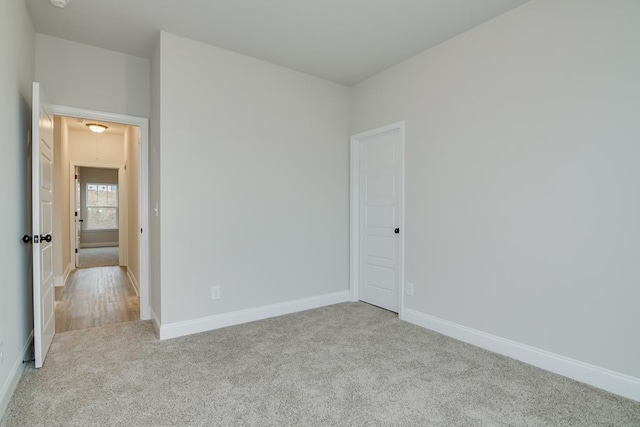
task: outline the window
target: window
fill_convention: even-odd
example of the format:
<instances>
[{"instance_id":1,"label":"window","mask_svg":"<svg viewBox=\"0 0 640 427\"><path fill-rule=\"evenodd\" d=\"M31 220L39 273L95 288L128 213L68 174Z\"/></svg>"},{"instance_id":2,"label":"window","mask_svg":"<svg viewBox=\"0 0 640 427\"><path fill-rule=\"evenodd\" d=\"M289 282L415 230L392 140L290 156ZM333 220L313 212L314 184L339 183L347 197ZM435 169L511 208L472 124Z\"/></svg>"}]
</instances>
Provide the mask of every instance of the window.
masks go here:
<instances>
[{"instance_id":1,"label":"window","mask_svg":"<svg viewBox=\"0 0 640 427\"><path fill-rule=\"evenodd\" d=\"M85 230L99 230L118 229L118 186L114 184L87 183L86 188L86 199L87 213L85 221Z\"/></svg>"}]
</instances>

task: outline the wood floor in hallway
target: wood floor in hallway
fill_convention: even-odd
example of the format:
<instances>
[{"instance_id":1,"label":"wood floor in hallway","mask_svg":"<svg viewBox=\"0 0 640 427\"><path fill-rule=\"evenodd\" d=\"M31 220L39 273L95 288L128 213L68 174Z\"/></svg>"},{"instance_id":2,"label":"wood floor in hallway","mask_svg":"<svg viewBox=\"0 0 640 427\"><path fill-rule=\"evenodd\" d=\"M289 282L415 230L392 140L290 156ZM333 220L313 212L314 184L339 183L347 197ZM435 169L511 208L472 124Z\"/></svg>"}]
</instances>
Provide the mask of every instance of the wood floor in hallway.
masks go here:
<instances>
[{"instance_id":1,"label":"wood floor in hallway","mask_svg":"<svg viewBox=\"0 0 640 427\"><path fill-rule=\"evenodd\" d=\"M76 269L72 272L64 287L56 288L56 321L56 332L63 332L131 321L139 320L139 298L126 274L126 268L117 266Z\"/></svg>"}]
</instances>

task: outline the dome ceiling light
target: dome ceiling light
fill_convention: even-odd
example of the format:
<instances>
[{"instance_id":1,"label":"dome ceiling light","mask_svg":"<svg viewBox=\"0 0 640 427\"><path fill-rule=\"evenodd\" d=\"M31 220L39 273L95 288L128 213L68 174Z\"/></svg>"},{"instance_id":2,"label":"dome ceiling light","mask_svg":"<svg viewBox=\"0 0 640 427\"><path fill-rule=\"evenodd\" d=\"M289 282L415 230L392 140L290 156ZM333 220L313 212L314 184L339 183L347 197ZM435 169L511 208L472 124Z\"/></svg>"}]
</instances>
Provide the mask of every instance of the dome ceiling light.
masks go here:
<instances>
[{"instance_id":1,"label":"dome ceiling light","mask_svg":"<svg viewBox=\"0 0 640 427\"><path fill-rule=\"evenodd\" d=\"M87 123L86 125L92 132L97 133L103 133L107 128L108 130L108 126L101 124L91 123Z\"/></svg>"},{"instance_id":2,"label":"dome ceiling light","mask_svg":"<svg viewBox=\"0 0 640 427\"><path fill-rule=\"evenodd\" d=\"M50 3L54 6L59 8L63 8L68 4L69 0L50 0Z\"/></svg>"}]
</instances>

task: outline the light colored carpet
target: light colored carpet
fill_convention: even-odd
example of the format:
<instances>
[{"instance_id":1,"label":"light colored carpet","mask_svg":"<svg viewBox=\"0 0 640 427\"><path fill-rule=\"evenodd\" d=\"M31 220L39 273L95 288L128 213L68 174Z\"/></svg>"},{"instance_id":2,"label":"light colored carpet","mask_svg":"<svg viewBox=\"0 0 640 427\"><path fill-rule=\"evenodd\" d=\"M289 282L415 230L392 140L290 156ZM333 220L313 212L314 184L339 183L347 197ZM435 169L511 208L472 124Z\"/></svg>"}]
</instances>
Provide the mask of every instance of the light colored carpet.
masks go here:
<instances>
[{"instance_id":1,"label":"light colored carpet","mask_svg":"<svg viewBox=\"0 0 640 427\"><path fill-rule=\"evenodd\" d=\"M79 268L87 268L109 266L119 266L119 247L101 247L99 248L81 248L79 251Z\"/></svg>"},{"instance_id":2,"label":"light colored carpet","mask_svg":"<svg viewBox=\"0 0 640 427\"><path fill-rule=\"evenodd\" d=\"M6 426L43 425L110 425L133 426L168 425L404 425L408 426L429 425L640 425L640 404L403 322L392 313L361 303L347 303L161 342L156 339L150 322L135 322L57 334L43 369L27 368L2 422Z\"/></svg>"}]
</instances>

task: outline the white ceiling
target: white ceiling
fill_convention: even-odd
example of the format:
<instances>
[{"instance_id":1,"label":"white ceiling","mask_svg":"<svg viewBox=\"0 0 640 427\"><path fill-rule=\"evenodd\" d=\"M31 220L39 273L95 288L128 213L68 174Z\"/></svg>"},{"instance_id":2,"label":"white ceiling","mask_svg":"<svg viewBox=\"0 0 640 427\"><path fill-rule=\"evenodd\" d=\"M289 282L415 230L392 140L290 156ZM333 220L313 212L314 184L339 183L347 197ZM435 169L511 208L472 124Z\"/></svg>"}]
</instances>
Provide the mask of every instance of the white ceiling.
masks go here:
<instances>
[{"instance_id":1,"label":"white ceiling","mask_svg":"<svg viewBox=\"0 0 640 427\"><path fill-rule=\"evenodd\" d=\"M65 9L54 8L48 0L26 0L36 31L40 33L142 57L149 58L160 30L207 43L346 85L352 85L408 58L524 3L529 0L220 0L71 0Z\"/></svg>"}]
</instances>

